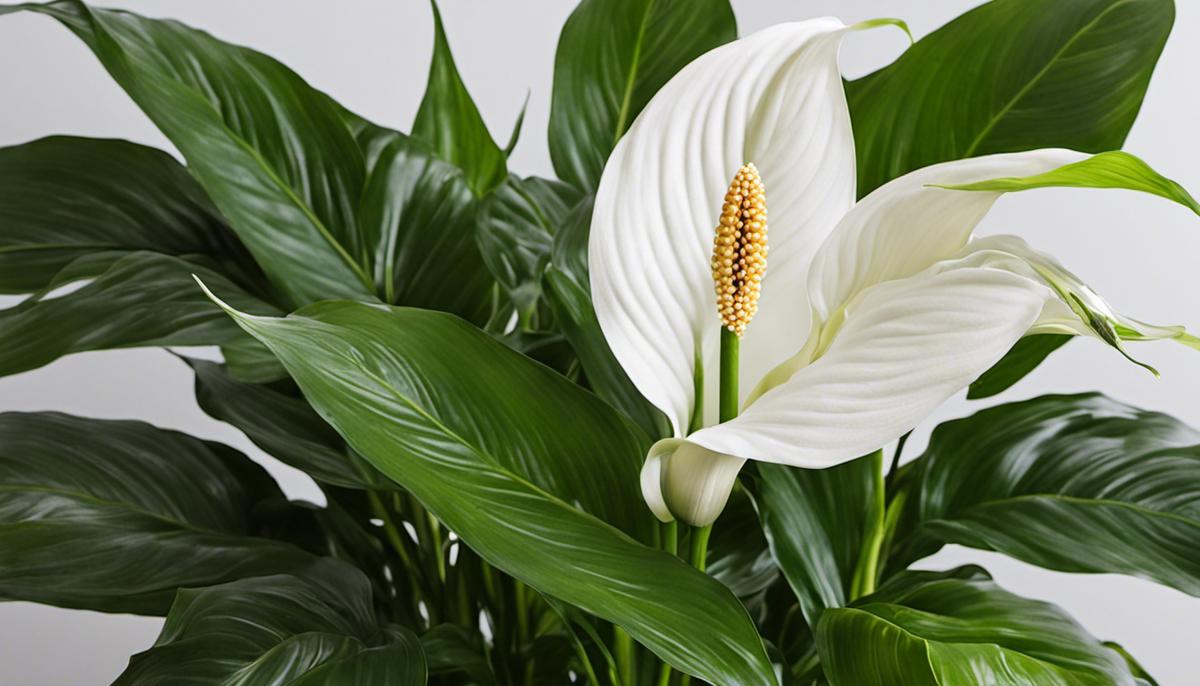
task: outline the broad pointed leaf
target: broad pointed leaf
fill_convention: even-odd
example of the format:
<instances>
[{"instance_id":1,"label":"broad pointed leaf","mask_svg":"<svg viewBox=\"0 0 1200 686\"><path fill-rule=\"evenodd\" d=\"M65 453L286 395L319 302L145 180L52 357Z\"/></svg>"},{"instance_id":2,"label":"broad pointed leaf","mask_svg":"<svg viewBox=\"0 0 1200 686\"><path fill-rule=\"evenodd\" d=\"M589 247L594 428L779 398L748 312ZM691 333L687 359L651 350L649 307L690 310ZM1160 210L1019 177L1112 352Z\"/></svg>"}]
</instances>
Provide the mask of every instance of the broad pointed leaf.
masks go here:
<instances>
[{"instance_id":1,"label":"broad pointed leaf","mask_svg":"<svg viewBox=\"0 0 1200 686\"><path fill-rule=\"evenodd\" d=\"M1070 340L1073 336L1061 334L1042 334L1027 336L1016 343L1004 357L969 386L967 395L967 399L980 399L992 396L1004 391L1019 381L1040 364L1049 355Z\"/></svg>"},{"instance_id":2,"label":"broad pointed leaf","mask_svg":"<svg viewBox=\"0 0 1200 686\"><path fill-rule=\"evenodd\" d=\"M1037 0L994 0L971 10L919 41L891 65L847 85L858 158L858 191L860 196L905 173L934 163L993 153L1060 147L1095 153L1120 148L1138 112L1150 78L1174 21L1173 0L1082 0L1048 3Z\"/></svg>"},{"instance_id":3,"label":"broad pointed leaf","mask_svg":"<svg viewBox=\"0 0 1200 686\"><path fill-rule=\"evenodd\" d=\"M736 21L729 0L585 0L578 5L563 27L556 53L549 136L551 157L559 177L585 191L595 191L608 154L655 92L681 68L703 53L736 38Z\"/></svg>"},{"instance_id":4,"label":"broad pointed leaf","mask_svg":"<svg viewBox=\"0 0 1200 686\"><path fill-rule=\"evenodd\" d=\"M961 684L987 684L991 686L1134 686L1136 682L1121 656L1104 646L1055 605L1016 596L1000 588L979 568L966 567L948 572L906 572L848 608L828 609L822 616L816 633L822 664L831 686L947 686Z\"/></svg>"},{"instance_id":5,"label":"broad pointed leaf","mask_svg":"<svg viewBox=\"0 0 1200 686\"><path fill-rule=\"evenodd\" d=\"M1200 433L1168 416L1131 407L1097 394L1049 396L994 407L936 428L924 455L907 467L900 486L908 492L892 564L898 567L935 552L946 542L999 551L1029 563L1061 571L1130 574L1150 579L1193 595L1200 595L1200 510Z\"/></svg>"},{"instance_id":6,"label":"broad pointed leaf","mask_svg":"<svg viewBox=\"0 0 1200 686\"><path fill-rule=\"evenodd\" d=\"M643 538L653 524L637 493L637 474L647 442L608 408L571 383L448 315L426 311L385 308L353 303L323 303L281 320L231 313L239 323L269 346L288 368L310 402L364 457L407 489L486 560L540 591L614 622L676 667L716 683L771 684L774 680L760 640L744 609L720 583L699 573L675 557L637 543L605 520Z\"/></svg>"},{"instance_id":7,"label":"broad pointed leaf","mask_svg":"<svg viewBox=\"0 0 1200 686\"><path fill-rule=\"evenodd\" d=\"M254 265L196 182L178 162L164 152L125 141L54 136L0 150L0 293L29 293L47 286L59 271L79 257L103 252L116 261L126 252L150 251L173 255L205 255L235 276Z\"/></svg>"},{"instance_id":8,"label":"broad pointed leaf","mask_svg":"<svg viewBox=\"0 0 1200 686\"><path fill-rule=\"evenodd\" d=\"M341 684L389 684L415 686L426 683L425 660L417 637L402 627L380 627L375 619L368 580L354 567L332 560L318 560L298 568L296 573L248 578L225 584L180 592L153 648L132 657L128 669L114 682L118 686L158 684L241 686L276 684L335 686Z\"/></svg>"},{"instance_id":9,"label":"broad pointed leaf","mask_svg":"<svg viewBox=\"0 0 1200 686\"><path fill-rule=\"evenodd\" d=\"M452 312L478 323L485 321L490 309L490 296L493 283L486 270L475 241L476 210L473 197L461 171L452 165L434 157L425 144L400 133L376 137L373 167L362 202L362 234L372 254L374 283L387 302Z\"/></svg>"},{"instance_id":10,"label":"broad pointed leaf","mask_svg":"<svg viewBox=\"0 0 1200 686\"><path fill-rule=\"evenodd\" d=\"M0 376L38 368L70 353L140 346L179 345L253 344L194 286L193 273L211 281L216 291L259 313L278 312L273 307L249 295L201 261L195 261L151 252L134 252L115 257L103 252L80 257L63 269L48 286L49 290L81 280L91 280L79 289L63 295L42 292L0 313Z\"/></svg>"},{"instance_id":11,"label":"broad pointed leaf","mask_svg":"<svg viewBox=\"0 0 1200 686\"><path fill-rule=\"evenodd\" d=\"M501 183L506 176L506 156L493 139L458 72L451 52L437 4L431 0L434 22L434 43L427 87L413 125L413 135L431 144L438 156L463 170L469 186L477 195L482 196Z\"/></svg>"},{"instance_id":12,"label":"broad pointed leaf","mask_svg":"<svg viewBox=\"0 0 1200 686\"><path fill-rule=\"evenodd\" d=\"M176 22L147 19L127 12L91 9L76 0L62 0L44 5L12 6L50 15L64 24L89 46L114 79L183 154L189 169L282 294L294 305L332 297L370 298L369 280L363 267L366 255L357 235L356 204L362 192L365 163L334 103L277 61L253 50L231 45Z\"/></svg>"},{"instance_id":13,"label":"broad pointed leaf","mask_svg":"<svg viewBox=\"0 0 1200 686\"><path fill-rule=\"evenodd\" d=\"M93 420L52 413L0 413L0 597L33 601L65 607L146 614L165 614L178 587L214 584L244 577L288 571L315 559L292 545L255 536L257 524L251 512L259 503L282 500L282 494L263 470L230 448L136 422Z\"/></svg>"}]
</instances>

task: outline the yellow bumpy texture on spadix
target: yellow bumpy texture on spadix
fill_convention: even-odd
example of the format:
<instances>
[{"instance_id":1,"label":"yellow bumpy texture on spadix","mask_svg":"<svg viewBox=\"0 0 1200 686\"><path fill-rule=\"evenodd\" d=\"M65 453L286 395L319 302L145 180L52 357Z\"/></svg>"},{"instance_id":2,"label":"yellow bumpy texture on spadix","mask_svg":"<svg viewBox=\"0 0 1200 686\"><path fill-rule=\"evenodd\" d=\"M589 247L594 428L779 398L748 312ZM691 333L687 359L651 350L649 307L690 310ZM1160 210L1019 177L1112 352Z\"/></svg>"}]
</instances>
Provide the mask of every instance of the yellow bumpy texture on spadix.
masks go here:
<instances>
[{"instance_id":1,"label":"yellow bumpy texture on spadix","mask_svg":"<svg viewBox=\"0 0 1200 686\"><path fill-rule=\"evenodd\" d=\"M717 308L722 320L722 325L741 337L756 312L763 277L767 263L767 215L765 189L758 171L753 164L746 164L739 169L726 192L714 240L711 264L717 300Z\"/></svg>"}]
</instances>

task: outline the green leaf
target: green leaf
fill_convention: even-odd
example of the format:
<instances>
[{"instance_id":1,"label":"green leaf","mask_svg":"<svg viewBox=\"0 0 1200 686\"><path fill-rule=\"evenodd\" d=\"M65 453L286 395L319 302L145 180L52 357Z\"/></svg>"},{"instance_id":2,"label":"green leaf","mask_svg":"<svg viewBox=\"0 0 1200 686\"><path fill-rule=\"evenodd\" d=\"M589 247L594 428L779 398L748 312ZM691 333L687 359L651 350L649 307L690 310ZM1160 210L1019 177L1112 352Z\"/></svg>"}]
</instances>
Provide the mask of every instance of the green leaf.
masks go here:
<instances>
[{"instance_id":1,"label":"green leaf","mask_svg":"<svg viewBox=\"0 0 1200 686\"><path fill-rule=\"evenodd\" d=\"M670 430L664 415L646 401L630 380L613 355L601 330L592 304L587 259L587 245L593 204L590 195L573 209L555 236L550 266L545 270L543 286L544 296L554 315L557 327L571 343L585 372L588 386L602 398L634 421L651 437L658 438L670 435Z\"/></svg>"},{"instance_id":2,"label":"green leaf","mask_svg":"<svg viewBox=\"0 0 1200 686\"><path fill-rule=\"evenodd\" d=\"M1193 595L1200 595L1200 559L1194 553L1200 542L1200 433L1168 416L1134 408L1096 394L1045 397L1002 405L936 427L925 454L905 468L900 486L907 494L892 563L899 568L936 551L946 542L1002 552L1029 563L1060 571L1128 574L1150 579Z\"/></svg>"},{"instance_id":3,"label":"green leaf","mask_svg":"<svg viewBox=\"0 0 1200 686\"><path fill-rule=\"evenodd\" d=\"M131 658L129 666L114 684L118 686L153 684L256 686L263 684L315 685L369 684L424 685L427 671L419 640L408 630L395 626L380 628L376 622L367 579L353 567L333 560L319 560L306 565L296 573L249 578L206 588L180 590L154 647Z\"/></svg>"},{"instance_id":4,"label":"green leaf","mask_svg":"<svg viewBox=\"0 0 1200 686\"><path fill-rule=\"evenodd\" d=\"M561 33L556 54L549 131L550 154L558 177L589 193L595 190L610 152L651 97L682 67L707 51L736 38L736 20L728 0L583 0L569 17Z\"/></svg>"},{"instance_id":5,"label":"green leaf","mask_svg":"<svg viewBox=\"0 0 1200 686\"><path fill-rule=\"evenodd\" d=\"M773 677L760 640L744 609L722 584L690 568L675 557L637 543L606 521L645 540L656 526L640 501L638 474L648 441L599 401L555 373L515 353L482 332L442 313L340 302L315 305L285 319L255 317L230 311L237 321L271 348L285 365L313 405L357 451L408 490L485 560L539 590L617 624L676 667L715 683L772 684Z\"/></svg>"},{"instance_id":6,"label":"green leaf","mask_svg":"<svg viewBox=\"0 0 1200 686\"><path fill-rule=\"evenodd\" d=\"M259 447L272 456L307 473L320 482L350 488L390 489L395 486L372 467L350 452L344 441L302 398L291 396L266 386L238 381L221 365L201 360L187 359L196 376L195 392L198 404L206 413L243 431Z\"/></svg>"},{"instance_id":7,"label":"green leaf","mask_svg":"<svg viewBox=\"0 0 1200 686\"><path fill-rule=\"evenodd\" d=\"M239 578L291 570L315 559L297 547L256 536L256 523L250 512L260 503L284 498L263 470L232 449L138 422L93 420L52 413L4 413L0 421L0 597L94 610L148 614L165 614L178 587L219 583Z\"/></svg>"},{"instance_id":8,"label":"green leaf","mask_svg":"<svg viewBox=\"0 0 1200 686\"><path fill-rule=\"evenodd\" d=\"M431 0L434 22L434 45L426 91L417 113L412 130L413 135L430 143L438 156L463 170L469 185L476 195L482 196L502 182L506 175L506 155L494 141L458 72L445 33L440 12L436 3Z\"/></svg>"},{"instance_id":9,"label":"green leaf","mask_svg":"<svg viewBox=\"0 0 1200 686\"><path fill-rule=\"evenodd\" d=\"M1002 359L969 385L967 399L980 399L990 397L1006 390L1030 373L1046 358L1053 352L1073 338L1069 335L1053 334L1029 335L1019 340Z\"/></svg>"},{"instance_id":10,"label":"green leaf","mask_svg":"<svg viewBox=\"0 0 1200 686\"><path fill-rule=\"evenodd\" d=\"M832 686L941 686L976 684L995 686L1134 686L1135 682L1121 657L1104 646L1055 605L1018 597L996 586L982 569L966 567L946 572L906 572L848 608L832 608L823 613L816 635L822 664Z\"/></svg>"},{"instance_id":11,"label":"green leaf","mask_svg":"<svg viewBox=\"0 0 1200 686\"><path fill-rule=\"evenodd\" d=\"M89 46L114 79L181 152L191 172L288 302L294 306L329 297L370 298L370 282L364 269L365 251L358 238L356 208L364 183L364 161L334 103L280 63L260 53L226 43L176 22L153 20L125 12L91 9L74 0L62 0L48 4L14 6L55 17Z\"/></svg>"},{"instance_id":12,"label":"green leaf","mask_svg":"<svg viewBox=\"0 0 1200 686\"><path fill-rule=\"evenodd\" d=\"M541 292L541 276L549 260L555 235L569 213L581 200L581 194L568 184L534 177L522 178L511 174L481 205L476 238L485 263L492 274L509 295L519 311L526 311L538 302Z\"/></svg>"},{"instance_id":13,"label":"green leaf","mask_svg":"<svg viewBox=\"0 0 1200 686\"><path fill-rule=\"evenodd\" d=\"M106 252L79 257L60 272L44 291L0 313L0 377L40 367L70 353L129 347L168 345L209 345L242 342L248 339L195 287L192 274L200 275L221 294L258 313L274 313L276 309L250 296L219 273L201 263L152 252L131 252L115 258ZM92 279L79 289L58 297L47 291L84 279Z\"/></svg>"},{"instance_id":14,"label":"green leaf","mask_svg":"<svg viewBox=\"0 0 1200 686\"><path fill-rule=\"evenodd\" d=\"M255 268L236 237L186 170L165 152L125 141L54 136L0 150L0 293L28 293L43 288L66 266L81 256L103 253L115 261L127 252L150 251L176 256L196 254L220 261L223 273L236 274Z\"/></svg>"},{"instance_id":15,"label":"green leaf","mask_svg":"<svg viewBox=\"0 0 1200 686\"><path fill-rule=\"evenodd\" d=\"M743 488L734 490L712 531L708 546L706 572L727 586L744 603L758 624L770 609L767 595L771 586L780 579L780 571L773 558L756 513L754 504Z\"/></svg>"},{"instance_id":16,"label":"green leaf","mask_svg":"<svg viewBox=\"0 0 1200 686\"><path fill-rule=\"evenodd\" d=\"M442 624L432 628L421 636L421 644L426 656L429 672L434 675L438 674L459 672L464 673L478 686L494 686L498 683L485 656L482 637L461 626L449 624Z\"/></svg>"},{"instance_id":17,"label":"green leaf","mask_svg":"<svg viewBox=\"0 0 1200 686\"><path fill-rule=\"evenodd\" d=\"M1119 654L1125 661L1132 674L1138 679L1138 684L1142 686L1158 686L1158 683L1128 651L1120 645L1114 642L1106 641L1104 645Z\"/></svg>"},{"instance_id":18,"label":"green leaf","mask_svg":"<svg viewBox=\"0 0 1200 686\"><path fill-rule=\"evenodd\" d=\"M250 337L244 338L221 346L220 349L226 368L234 378L247 383L269 383L288 378L287 372L269 351L256 340Z\"/></svg>"},{"instance_id":19,"label":"green leaf","mask_svg":"<svg viewBox=\"0 0 1200 686\"><path fill-rule=\"evenodd\" d=\"M370 143L373 162L361 209L363 239L373 254L374 282L387 302L452 312L477 323L485 321L489 312L492 284L475 241L476 207L461 170L435 157L424 143L396 132L376 133Z\"/></svg>"},{"instance_id":20,"label":"green leaf","mask_svg":"<svg viewBox=\"0 0 1200 686\"><path fill-rule=\"evenodd\" d=\"M1015 192L1040 188L1063 187L1135 190L1151 194L1179 203L1200 216L1200 204L1179 184L1161 175L1136 156L1120 151L1112 151L1098 154L1083 160L1041 174L1025 177L1011 177L992 179L964 185L943 186L954 190L977 191Z\"/></svg>"},{"instance_id":21,"label":"green leaf","mask_svg":"<svg viewBox=\"0 0 1200 686\"><path fill-rule=\"evenodd\" d=\"M1060 147L1095 153L1120 148L1138 112L1150 78L1174 21L1173 0L1082 0L1048 3L1038 0L994 0L964 14L920 40L893 64L847 85L858 159L858 190L861 196L901 174L935 163L993 153Z\"/></svg>"},{"instance_id":22,"label":"green leaf","mask_svg":"<svg viewBox=\"0 0 1200 686\"><path fill-rule=\"evenodd\" d=\"M748 480L772 554L799 601L805 620L814 627L825 608L844 606L851 598L851 584L868 527L871 522L875 488L874 462L869 456L833 468L818 470L802 469L767 463L755 464L757 477Z\"/></svg>"}]
</instances>

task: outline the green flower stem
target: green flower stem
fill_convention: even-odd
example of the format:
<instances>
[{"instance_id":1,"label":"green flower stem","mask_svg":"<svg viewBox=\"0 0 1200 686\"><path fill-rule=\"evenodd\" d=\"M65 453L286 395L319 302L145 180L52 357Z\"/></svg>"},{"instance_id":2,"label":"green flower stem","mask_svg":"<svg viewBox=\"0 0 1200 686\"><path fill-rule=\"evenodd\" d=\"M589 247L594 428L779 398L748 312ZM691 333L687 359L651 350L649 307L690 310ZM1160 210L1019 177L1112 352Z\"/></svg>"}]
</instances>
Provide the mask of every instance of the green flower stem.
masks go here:
<instances>
[{"instance_id":1,"label":"green flower stem","mask_svg":"<svg viewBox=\"0 0 1200 686\"><path fill-rule=\"evenodd\" d=\"M636 676L633 661L633 642L631 637L621 626L614 626L615 638L615 657L618 672L622 686L634 686L636 682Z\"/></svg>"},{"instance_id":2,"label":"green flower stem","mask_svg":"<svg viewBox=\"0 0 1200 686\"><path fill-rule=\"evenodd\" d=\"M873 473L873 486L871 516L851 585L851 600L867 595L875 591L878 578L880 554L884 538L885 528L886 491L882 451L877 451L866 458L872 461Z\"/></svg>"},{"instance_id":3,"label":"green flower stem","mask_svg":"<svg viewBox=\"0 0 1200 686\"><path fill-rule=\"evenodd\" d=\"M719 395L719 422L728 421L736 417L739 411L739 380L738 376L740 339L736 334L723 326L721 330L720 341Z\"/></svg>"}]
</instances>

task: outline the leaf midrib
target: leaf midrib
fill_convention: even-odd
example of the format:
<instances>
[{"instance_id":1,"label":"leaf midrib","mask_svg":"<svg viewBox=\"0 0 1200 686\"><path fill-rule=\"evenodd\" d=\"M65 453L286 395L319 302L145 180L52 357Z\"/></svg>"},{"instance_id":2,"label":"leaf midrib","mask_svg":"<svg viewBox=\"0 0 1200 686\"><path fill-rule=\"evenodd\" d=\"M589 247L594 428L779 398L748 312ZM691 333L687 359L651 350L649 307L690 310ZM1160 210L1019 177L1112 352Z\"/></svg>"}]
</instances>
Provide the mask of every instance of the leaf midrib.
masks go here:
<instances>
[{"instance_id":1,"label":"leaf midrib","mask_svg":"<svg viewBox=\"0 0 1200 686\"><path fill-rule=\"evenodd\" d=\"M614 147L625 132L632 103L632 97L640 64L640 57L650 16L657 0L648 0L638 26L638 31L635 41L630 67L627 76L621 106L619 110L612 143Z\"/></svg>"},{"instance_id":2,"label":"leaf midrib","mask_svg":"<svg viewBox=\"0 0 1200 686\"><path fill-rule=\"evenodd\" d=\"M985 126L977 135L961 156L967 158L974 156L985 138L992 132L999 123L1039 82L1054 67L1082 36L1090 31L1111 12L1122 5L1129 4L1133 0L1118 0L1102 11L1094 18L1074 33L1050 59L1002 108L993 115Z\"/></svg>"}]
</instances>

